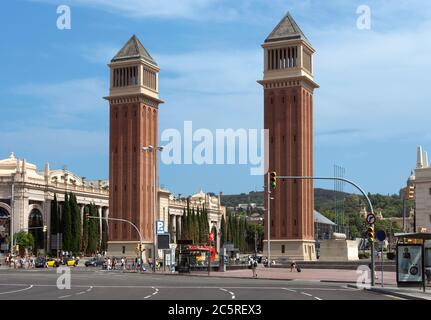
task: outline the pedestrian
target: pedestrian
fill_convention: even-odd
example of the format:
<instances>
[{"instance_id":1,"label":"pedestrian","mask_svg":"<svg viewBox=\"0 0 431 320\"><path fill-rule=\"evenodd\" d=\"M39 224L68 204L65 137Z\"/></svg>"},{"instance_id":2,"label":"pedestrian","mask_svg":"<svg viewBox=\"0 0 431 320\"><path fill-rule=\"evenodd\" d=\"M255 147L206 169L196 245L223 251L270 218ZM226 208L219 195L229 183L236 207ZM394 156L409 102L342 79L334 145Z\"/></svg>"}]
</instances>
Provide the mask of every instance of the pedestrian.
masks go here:
<instances>
[{"instance_id":1,"label":"pedestrian","mask_svg":"<svg viewBox=\"0 0 431 320\"><path fill-rule=\"evenodd\" d=\"M257 278L257 270L256 270L258 265L257 260L253 260L251 261L251 265L253 276L253 278Z\"/></svg>"},{"instance_id":2,"label":"pedestrian","mask_svg":"<svg viewBox=\"0 0 431 320\"><path fill-rule=\"evenodd\" d=\"M294 261L292 261L291 264L291 270L289 271L294 272L292 271L297 270L296 262Z\"/></svg>"}]
</instances>

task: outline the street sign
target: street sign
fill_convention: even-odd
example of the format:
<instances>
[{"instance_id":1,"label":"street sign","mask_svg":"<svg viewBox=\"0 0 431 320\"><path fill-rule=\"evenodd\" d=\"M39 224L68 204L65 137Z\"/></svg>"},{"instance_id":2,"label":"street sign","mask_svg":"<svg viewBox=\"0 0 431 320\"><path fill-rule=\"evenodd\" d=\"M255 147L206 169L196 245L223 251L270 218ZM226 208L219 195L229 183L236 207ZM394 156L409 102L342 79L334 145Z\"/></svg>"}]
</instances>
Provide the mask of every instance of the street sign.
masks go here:
<instances>
[{"instance_id":1,"label":"street sign","mask_svg":"<svg viewBox=\"0 0 431 320\"><path fill-rule=\"evenodd\" d=\"M376 219L375 215L370 213L370 214L367 215L366 220L369 225L370 223L370 225L375 223Z\"/></svg>"},{"instance_id":2,"label":"street sign","mask_svg":"<svg viewBox=\"0 0 431 320\"><path fill-rule=\"evenodd\" d=\"M164 221L157 221L157 234L163 234L164 232Z\"/></svg>"},{"instance_id":3,"label":"street sign","mask_svg":"<svg viewBox=\"0 0 431 320\"><path fill-rule=\"evenodd\" d=\"M377 239L382 242L386 239L386 235L385 231L381 230L379 230L376 235Z\"/></svg>"}]
</instances>

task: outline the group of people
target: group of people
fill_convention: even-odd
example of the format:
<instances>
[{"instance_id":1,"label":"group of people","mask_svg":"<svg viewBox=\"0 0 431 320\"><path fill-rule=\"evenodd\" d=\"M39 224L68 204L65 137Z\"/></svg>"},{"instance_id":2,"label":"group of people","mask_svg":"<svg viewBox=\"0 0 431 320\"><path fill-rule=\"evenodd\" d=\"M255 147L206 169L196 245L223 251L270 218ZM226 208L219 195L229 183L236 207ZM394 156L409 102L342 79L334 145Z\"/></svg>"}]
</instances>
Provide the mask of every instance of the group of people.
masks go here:
<instances>
[{"instance_id":1,"label":"group of people","mask_svg":"<svg viewBox=\"0 0 431 320\"><path fill-rule=\"evenodd\" d=\"M105 257L104 259L103 268L107 270L126 270L127 260L125 257L118 258L116 257L112 257L112 259L109 257Z\"/></svg>"},{"instance_id":2,"label":"group of people","mask_svg":"<svg viewBox=\"0 0 431 320\"><path fill-rule=\"evenodd\" d=\"M19 269L28 269L35 268L36 257L34 255L28 256L23 256L8 254L5 258L5 265L10 268Z\"/></svg>"}]
</instances>

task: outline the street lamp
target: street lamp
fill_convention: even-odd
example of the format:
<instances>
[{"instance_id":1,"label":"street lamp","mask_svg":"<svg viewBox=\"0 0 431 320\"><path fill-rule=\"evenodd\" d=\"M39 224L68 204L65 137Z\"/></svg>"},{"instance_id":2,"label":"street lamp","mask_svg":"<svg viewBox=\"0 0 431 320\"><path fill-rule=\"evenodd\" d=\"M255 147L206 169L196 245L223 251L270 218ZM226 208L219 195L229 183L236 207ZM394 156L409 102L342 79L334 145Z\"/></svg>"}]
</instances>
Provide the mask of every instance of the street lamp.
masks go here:
<instances>
[{"instance_id":1,"label":"street lamp","mask_svg":"<svg viewBox=\"0 0 431 320\"><path fill-rule=\"evenodd\" d=\"M156 193L157 195L156 184L155 170L156 162L153 158L156 156L156 152L154 152L154 150L161 151L159 152L163 151L163 147L155 147L151 145L142 147L142 151L152 153L152 157L150 154L152 173L152 179L153 201L153 220L154 238L153 267L153 271L155 271L156 261L157 239L157 224L156 207L157 209L156 202Z\"/></svg>"}]
</instances>

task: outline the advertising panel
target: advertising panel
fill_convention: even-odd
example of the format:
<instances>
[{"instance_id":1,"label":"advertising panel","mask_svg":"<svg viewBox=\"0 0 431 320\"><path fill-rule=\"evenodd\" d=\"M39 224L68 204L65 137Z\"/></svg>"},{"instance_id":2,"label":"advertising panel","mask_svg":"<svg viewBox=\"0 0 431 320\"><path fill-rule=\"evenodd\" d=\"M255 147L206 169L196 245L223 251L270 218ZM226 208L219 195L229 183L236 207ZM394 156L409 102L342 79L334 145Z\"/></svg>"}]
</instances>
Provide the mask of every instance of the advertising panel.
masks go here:
<instances>
[{"instance_id":1,"label":"advertising panel","mask_svg":"<svg viewBox=\"0 0 431 320\"><path fill-rule=\"evenodd\" d=\"M397 250L397 281L401 283L418 283L422 282L422 245L398 245Z\"/></svg>"}]
</instances>

